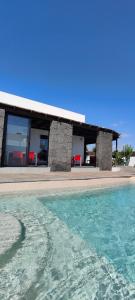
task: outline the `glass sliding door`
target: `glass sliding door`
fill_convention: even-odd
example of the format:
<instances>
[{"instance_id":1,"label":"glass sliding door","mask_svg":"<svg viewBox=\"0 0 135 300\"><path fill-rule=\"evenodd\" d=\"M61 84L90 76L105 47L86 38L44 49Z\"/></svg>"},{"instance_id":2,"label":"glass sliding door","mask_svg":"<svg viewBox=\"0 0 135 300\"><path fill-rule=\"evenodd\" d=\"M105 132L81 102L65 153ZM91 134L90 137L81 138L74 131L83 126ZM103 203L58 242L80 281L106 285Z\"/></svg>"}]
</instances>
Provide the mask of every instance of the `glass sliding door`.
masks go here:
<instances>
[{"instance_id":1,"label":"glass sliding door","mask_svg":"<svg viewBox=\"0 0 135 300\"><path fill-rule=\"evenodd\" d=\"M49 141L48 136L44 135L40 135L40 152L38 154L38 163L41 164L48 164L48 151Z\"/></svg>"},{"instance_id":2,"label":"glass sliding door","mask_svg":"<svg viewBox=\"0 0 135 300\"><path fill-rule=\"evenodd\" d=\"M20 117L21 116L8 115L7 122L6 142L5 149L5 155L4 162L5 166L25 166L27 165L28 155L29 135L30 121L28 118Z\"/></svg>"}]
</instances>

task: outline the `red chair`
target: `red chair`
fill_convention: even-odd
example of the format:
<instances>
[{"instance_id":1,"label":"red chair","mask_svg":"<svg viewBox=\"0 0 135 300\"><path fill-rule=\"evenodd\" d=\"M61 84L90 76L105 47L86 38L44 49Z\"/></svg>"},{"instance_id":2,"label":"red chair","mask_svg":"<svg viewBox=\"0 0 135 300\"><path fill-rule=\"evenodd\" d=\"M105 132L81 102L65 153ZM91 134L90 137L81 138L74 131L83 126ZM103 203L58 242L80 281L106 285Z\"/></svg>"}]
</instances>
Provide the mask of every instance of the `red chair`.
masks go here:
<instances>
[{"instance_id":1,"label":"red chair","mask_svg":"<svg viewBox=\"0 0 135 300\"><path fill-rule=\"evenodd\" d=\"M34 163L35 165L35 152L34 151L30 151L29 154L29 163L32 164Z\"/></svg>"},{"instance_id":2,"label":"red chair","mask_svg":"<svg viewBox=\"0 0 135 300\"><path fill-rule=\"evenodd\" d=\"M82 163L82 159L80 154L78 154L74 156L74 163L79 163L81 167Z\"/></svg>"},{"instance_id":3,"label":"red chair","mask_svg":"<svg viewBox=\"0 0 135 300\"><path fill-rule=\"evenodd\" d=\"M17 159L15 158L19 159L23 159L23 152L19 151L13 151L12 156L13 154L13 159Z\"/></svg>"},{"instance_id":4,"label":"red chair","mask_svg":"<svg viewBox=\"0 0 135 300\"><path fill-rule=\"evenodd\" d=\"M13 151L12 154L12 159L19 163L21 163L22 166L24 161L24 156L23 152L19 151Z\"/></svg>"}]
</instances>

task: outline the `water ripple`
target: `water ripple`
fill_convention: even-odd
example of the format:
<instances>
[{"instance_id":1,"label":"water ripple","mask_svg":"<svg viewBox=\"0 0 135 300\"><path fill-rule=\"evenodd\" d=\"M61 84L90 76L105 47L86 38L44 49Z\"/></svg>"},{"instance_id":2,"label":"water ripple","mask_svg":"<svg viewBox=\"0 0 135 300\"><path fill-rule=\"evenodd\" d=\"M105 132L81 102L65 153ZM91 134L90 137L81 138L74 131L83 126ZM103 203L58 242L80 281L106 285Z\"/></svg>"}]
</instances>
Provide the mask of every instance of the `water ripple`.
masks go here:
<instances>
[{"instance_id":1,"label":"water ripple","mask_svg":"<svg viewBox=\"0 0 135 300\"><path fill-rule=\"evenodd\" d=\"M135 299L135 285L127 282L122 275L118 274L105 257L100 256L83 241L78 234L73 233L66 224L55 215L36 197L30 197L17 196L12 199L8 198L0 200L0 212L10 213L20 220L26 230L22 229L21 247L16 247L16 251L10 257L3 266L0 273L0 300L63 300L128 300Z\"/></svg>"}]
</instances>

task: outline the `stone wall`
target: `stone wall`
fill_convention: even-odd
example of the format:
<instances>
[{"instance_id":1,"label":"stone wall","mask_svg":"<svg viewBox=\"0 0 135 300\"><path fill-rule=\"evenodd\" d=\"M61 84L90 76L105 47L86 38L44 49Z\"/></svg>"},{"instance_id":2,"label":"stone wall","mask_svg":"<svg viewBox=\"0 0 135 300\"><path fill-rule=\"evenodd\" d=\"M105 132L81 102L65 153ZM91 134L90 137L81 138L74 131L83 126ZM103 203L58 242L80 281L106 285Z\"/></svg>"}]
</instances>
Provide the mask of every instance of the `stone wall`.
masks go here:
<instances>
[{"instance_id":1,"label":"stone wall","mask_svg":"<svg viewBox=\"0 0 135 300\"><path fill-rule=\"evenodd\" d=\"M2 148L3 136L4 124L5 114L5 110L4 109L0 109L0 165L1 167L1 162L2 152Z\"/></svg>"},{"instance_id":2,"label":"stone wall","mask_svg":"<svg viewBox=\"0 0 135 300\"><path fill-rule=\"evenodd\" d=\"M100 170L108 170L108 171L112 170L112 134L107 132L99 131L98 136L97 134L96 149L96 166L100 168Z\"/></svg>"},{"instance_id":3,"label":"stone wall","mask_svg":"<svg viewBox=\"0 0 135 300\"><path fill-rule=\"evenodd\" d=\"M49 145L49 162L50 170L53 171L70 171L71 169L71 165L72 147L72 133L73 129L71 124L69 124L61 122L56 121L52 121L50 128Z\"/></svg>"}]
</instances>

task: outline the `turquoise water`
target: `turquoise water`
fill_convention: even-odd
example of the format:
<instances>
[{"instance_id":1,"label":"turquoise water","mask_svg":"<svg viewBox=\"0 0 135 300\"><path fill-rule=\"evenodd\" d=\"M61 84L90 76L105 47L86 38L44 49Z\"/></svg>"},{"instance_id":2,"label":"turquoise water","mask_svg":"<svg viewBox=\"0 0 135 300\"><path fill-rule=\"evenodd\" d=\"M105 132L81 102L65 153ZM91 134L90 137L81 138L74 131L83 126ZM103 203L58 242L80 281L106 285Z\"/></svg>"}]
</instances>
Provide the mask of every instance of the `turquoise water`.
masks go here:
<instances>
[{"instance_id":1,"label":"turquoise water","mask_svg":"<svg viewBox=\"0 0 135 300\"><path fill-rule=\"evenodd\" d=\"M125 278L130 282L135 282L135 186L127 186L111 190L99 191L95 193L85 192L87 193L63 197L58 197L51 201L44 201L44 204L50 209L76 233L89 244L89 246L95 249L98 255L105 256L115 267L118 272L122 273Z\"/></svg>"},{"instance_id":2,"label":"turquoise water","mask_svg":"<svg viewBox=\"0 0 135 300\"><path fill-rule=\"evenodd\" d=\"M4 255L0 255L0 300L109 300L130 300L135 299L135 186L129 186L124 187L94 191L82 191L75 193L67 193L50 195L42 194L29 195L23 194L11 196L0 196L0 213L11 215L17 220L20 225L20 232L18 239L8 251Z\"/></svg>"}]
</instances>

